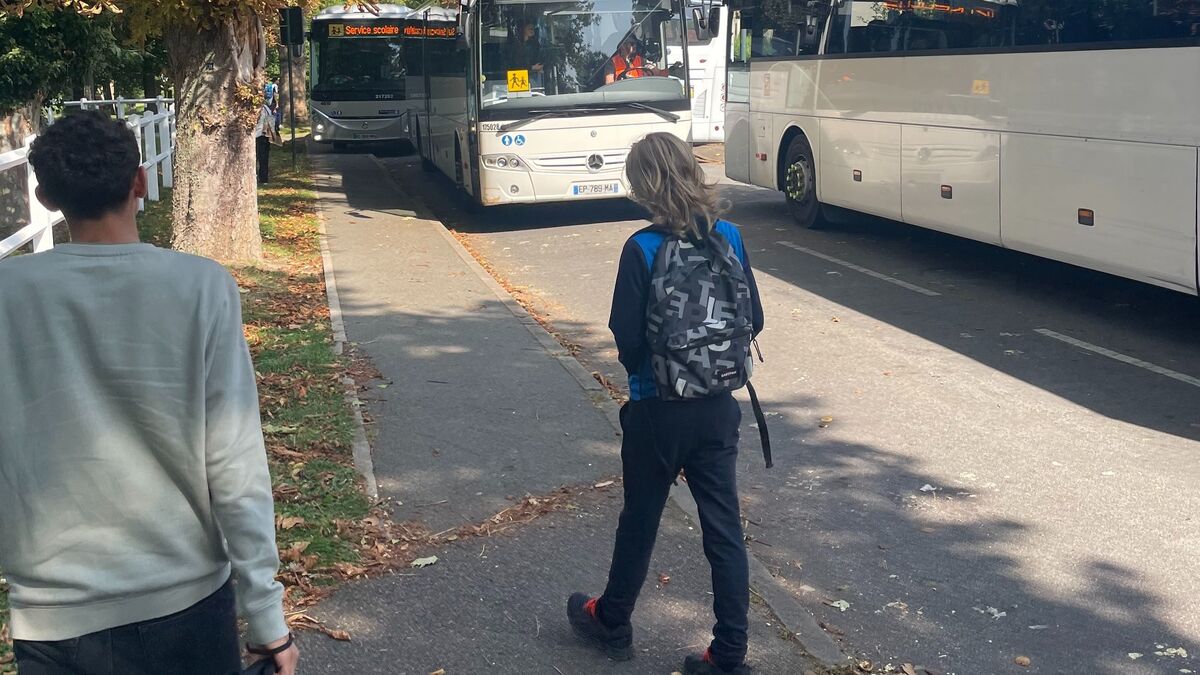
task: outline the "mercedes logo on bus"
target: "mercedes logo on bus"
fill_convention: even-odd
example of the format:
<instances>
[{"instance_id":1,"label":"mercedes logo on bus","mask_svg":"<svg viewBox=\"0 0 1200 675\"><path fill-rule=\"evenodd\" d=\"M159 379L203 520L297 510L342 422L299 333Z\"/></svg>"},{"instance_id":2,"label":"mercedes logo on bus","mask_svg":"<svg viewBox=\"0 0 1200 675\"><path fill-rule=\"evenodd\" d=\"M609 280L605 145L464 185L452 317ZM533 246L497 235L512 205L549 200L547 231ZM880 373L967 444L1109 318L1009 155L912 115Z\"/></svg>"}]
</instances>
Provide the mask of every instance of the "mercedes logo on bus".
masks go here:
<instances>
[{"instance_id":1,"label":"mercedes logo on bus","mask_svg":"<svg viewBox=\"0 0 1200 675\"><path fill-rule=\"evenodd\" d=\"M603 168L605 164L604 158L599 154L591 154L587 159L587 166L590 172L594 173L597 172Z\"/></svg>"}]
</instances>

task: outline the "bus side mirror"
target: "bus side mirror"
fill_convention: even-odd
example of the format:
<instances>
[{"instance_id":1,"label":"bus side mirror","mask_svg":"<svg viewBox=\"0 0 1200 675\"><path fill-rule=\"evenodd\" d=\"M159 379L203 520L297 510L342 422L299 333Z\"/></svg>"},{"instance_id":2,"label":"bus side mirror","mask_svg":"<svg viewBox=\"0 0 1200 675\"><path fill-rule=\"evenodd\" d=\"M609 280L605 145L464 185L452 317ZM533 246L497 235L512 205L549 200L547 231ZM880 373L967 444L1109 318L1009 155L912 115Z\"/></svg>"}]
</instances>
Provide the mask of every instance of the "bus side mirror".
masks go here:
<instances>
[{"instance_id":1,"label":"bus side mirror","mask_svg":"<svg viewBox=\"0 0 1200 675\"><path fill-rule=\"evenodd\" d=\"M806 51L815 51L819 46L821 36L820 23L818 17L812 14L806 14L803 23L800 27L800 46Z\"/></svg>"},{"instance_id":2,"label":"bus side mirror","mask_svg":"<svg viewBox=\"0 0 1200 675\"><path fill-rule=\"evenodd\" d=\"M720 31L721 25L721 6L713 6L709 11L707 22L710 36L716 37Z\"/></svg>"},{"instance_id":3,"label":"bus side mirror","mask_svg":"<svg viewBox=\"0 0 1200 675\"><path fill-rule=\"evenodd\" d=\"M709 28L705 14L700 8L692 8L692 20L696 28L698 38L702 33L709 33Z\"/></svg>"}]
</instances>

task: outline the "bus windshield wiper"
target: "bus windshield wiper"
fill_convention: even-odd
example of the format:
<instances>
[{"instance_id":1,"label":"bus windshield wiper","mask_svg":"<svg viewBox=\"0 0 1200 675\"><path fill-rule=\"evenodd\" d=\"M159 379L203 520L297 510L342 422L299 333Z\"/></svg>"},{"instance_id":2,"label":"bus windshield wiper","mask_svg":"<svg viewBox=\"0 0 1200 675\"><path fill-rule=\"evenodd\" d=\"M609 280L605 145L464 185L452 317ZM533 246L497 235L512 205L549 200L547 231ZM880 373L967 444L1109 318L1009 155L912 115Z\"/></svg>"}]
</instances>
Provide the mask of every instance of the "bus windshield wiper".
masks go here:
<instances>
[{"instance_id":1,"label":"bus windshield wiper","mask_svg":"<svg viewBox=\"0 0 1200 675\"><path fill-rule=\"evenodd\" d=\"M570 116L572 113L581 112L577 109L559 109L543 111L529 117L516 120L508 123L502 126L497 130L500 132L507 132L521 127L536 121L553 117L559 117Z\"/></svg>"},{"instance_id":2,"label":"bus windshield wiper","mask_svg":"<svg viewBox=\"0 0 1200 675\"><path fill-rule=\"evenodd\" d=\"M640 102L621 102L618 104L629 107L654 113L671 122L676 122L681 118L677 114Z\"/></svg>"}]
</instances>

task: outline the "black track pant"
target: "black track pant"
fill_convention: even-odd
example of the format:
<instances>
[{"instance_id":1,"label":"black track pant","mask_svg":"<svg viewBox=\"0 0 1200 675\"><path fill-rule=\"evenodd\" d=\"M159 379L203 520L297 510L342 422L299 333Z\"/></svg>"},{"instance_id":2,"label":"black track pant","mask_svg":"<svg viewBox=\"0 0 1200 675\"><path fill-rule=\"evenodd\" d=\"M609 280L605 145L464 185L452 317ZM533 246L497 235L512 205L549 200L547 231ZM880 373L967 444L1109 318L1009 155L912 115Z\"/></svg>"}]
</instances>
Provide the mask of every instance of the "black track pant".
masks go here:
<instances>
[{"instance_id":1,"label":"black track pant","mask_svg":"<svg viewBox=\"0 0 1200 675\"><path fill-rule=\"evenodd\" d=\"M601 622L613 628L628 624L648 570L660 520L673 479L682 467L698 508L703 534L703 550L711 566L716 622L711 648L714 661L723 669L732 669L744 662L747 646L749 596L748 563L741 524L736 478L738 432L741 416L739 405L730 394L713 398L682 401L647 400L630 402L620 411L623 430L622 459L624 482L624 507L620 517L607 588L597 606Z\"/></svg>"}]
</instances>

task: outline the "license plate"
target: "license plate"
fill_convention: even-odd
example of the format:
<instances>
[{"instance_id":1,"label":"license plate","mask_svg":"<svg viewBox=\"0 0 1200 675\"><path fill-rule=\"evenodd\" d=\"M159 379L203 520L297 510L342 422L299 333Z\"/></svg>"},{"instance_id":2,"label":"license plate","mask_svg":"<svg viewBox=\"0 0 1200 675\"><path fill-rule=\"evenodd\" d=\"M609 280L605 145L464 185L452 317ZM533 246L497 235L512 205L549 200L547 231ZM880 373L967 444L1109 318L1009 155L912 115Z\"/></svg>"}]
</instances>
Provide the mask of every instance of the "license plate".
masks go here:
<instances>
[{"instance_id":1,"label":"license plate","mask_svg":"<svg viewBox=\"0 0 1200 675\"><path fill-rule=\"evenodd\" d=\"M608 182L604 183L576 184L572 186L572 191L574 195L608 195L620 193L620 182Z\"/></svg>"},{"instance_id":2,"label":"license plate","mask_svg":"<svg viewBox=\"0 0 1200 675\"><path fill-rule=\"evenodd\" d=\"M353 133L353 138L357 140L370 140L378 138L378 134L364 133Z\"/></svg>"}]
</instances>

